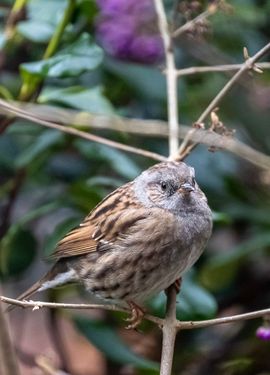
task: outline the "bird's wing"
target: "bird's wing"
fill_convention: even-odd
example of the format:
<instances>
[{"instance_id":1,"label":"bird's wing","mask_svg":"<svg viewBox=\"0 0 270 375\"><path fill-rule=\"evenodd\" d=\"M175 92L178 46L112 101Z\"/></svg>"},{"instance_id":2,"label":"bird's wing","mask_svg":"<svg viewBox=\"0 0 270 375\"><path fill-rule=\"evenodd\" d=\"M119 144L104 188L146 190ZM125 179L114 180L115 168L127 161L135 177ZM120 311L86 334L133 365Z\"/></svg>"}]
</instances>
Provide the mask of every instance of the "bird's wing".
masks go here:
<instances>
[{"instance_id":1,"label":"bird's wing","mask_svg":"<svg viewBox=\"0 0 270 375\"><path fill-rule=\"evenodd\" d=\"M50 258L57 260L63 258L81 255L96 251L106 251L111 249L117 240L139 221L146 218L149 214L149 210L146 209L135 200L133 194L129 193L131 189L125 189L121 187L105 198L85 219L80 226L67 234L58 244L54 252Z\"/></svg>"}]
</instances>

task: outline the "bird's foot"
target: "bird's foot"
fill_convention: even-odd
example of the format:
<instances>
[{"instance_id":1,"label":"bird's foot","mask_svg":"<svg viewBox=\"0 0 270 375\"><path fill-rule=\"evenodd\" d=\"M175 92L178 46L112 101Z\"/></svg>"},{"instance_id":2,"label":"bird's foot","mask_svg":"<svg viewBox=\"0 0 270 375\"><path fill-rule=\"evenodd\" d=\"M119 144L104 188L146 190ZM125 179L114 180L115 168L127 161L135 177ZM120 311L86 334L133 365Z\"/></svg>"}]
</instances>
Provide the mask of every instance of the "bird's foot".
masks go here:
<instances>
[{"instance_id":1,"label":"bird's foot","mask_svg":"<svg viewBox=\"0 0 270 375\"><path fill-rule=\"evenodd\" d=\"M132 301L127 301L128 305L129 305L131 310L131 314L130 317L126 318L126 321L130 323L127 327L125 327L127 330L134 329L140 324L145 314L145 310Z\"/></svg>"},{"instance_id":2,"label":"bird's foot","mask_svg":"<svg viewBox=\"0 0 270 375\"><path fill-rule=\"evenodd\" d=\"M172 285L175 289L177 294L179 293L181 289L182 280L181 276L179 279L175 280L175 281ZM167 294L168 294L168 290L170 287L166 289L165 292Z\"/></svg>"},{"instance_id":3,"label":"bird's foot","mask_svg":"<svg viewBox=\"0 0 270 375\"><path fill-rule=\"evenodd\" d=\"M175 280L174 284L173 284L175 289L177 293L177 295L180 291L181 290L182 278L178 278L180 279Z\"/></svg>"}]
</instances>

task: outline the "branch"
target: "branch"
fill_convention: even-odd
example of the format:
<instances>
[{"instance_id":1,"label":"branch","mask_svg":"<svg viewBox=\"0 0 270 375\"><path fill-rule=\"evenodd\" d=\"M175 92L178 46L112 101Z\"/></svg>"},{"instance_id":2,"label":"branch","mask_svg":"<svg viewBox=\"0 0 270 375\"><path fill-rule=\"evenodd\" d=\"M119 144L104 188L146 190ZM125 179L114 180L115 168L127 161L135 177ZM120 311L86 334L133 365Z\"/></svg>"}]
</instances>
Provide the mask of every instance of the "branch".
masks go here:
<instances>
[{"instance_id":1,"label":"branch","mask_svg":"<svg viewBox=\"0 0 270 375\"><path fill-rule=\"evenodd\" d=\"M211 66L199 67L191 67L177 70L177 73L176 71L178 77L183 76L197 74L201 73L218 72L223 72L239 70L242 66L244 64L226 64L222 65ZM259 63L255 65L260 69L270 69L270 63L268 62L262 62L264 63Z\"/></svg>"},{"instance_id":2,"label":"branch","mask_svg":"<svg viewBox=\"0 0 270 375\"><path fill-rule=\"evenodd\" d=\"M154 0L158 21L159 27L163 41L165 53L166 61L167 98L167 99L169 134L169 159L177 152L178 146L178 108L177 79L174 55L173 47L168 24L164 7L162 0ZM170 375L171 373L174 353L174 347L177 330L175 325L176 319L176 290L173 283L167 290L167 296L166 313L162 330L163 334L160 375Z\"/></svg>"},{"instance_id":3,"label":"branch","mask_svg":"<svg viewBox=\"0 0 270 375\"><path fill-rule=\"evenodd\" d=\"M177 85L177 79L174 56L172 42L170 35L169 28L166 17L166 15L162 0L154 0L158 21L160 31L163 41L165 53L166 61L167 97L168 118L169 128L169 145L170 155L176 154L178 147L178 139L177 135L178 129L178 108Z\"/></svg>"},{"instance_id":4,"label":"branch","mask_svg":"<svg viewBox=\"0 0 270 375\"><path fill-rule=\"evenodd\" d=\"M261 49L252 57L247 58L235 75L231 78L223 88L211 102L208 106L200 116L195 123L201 124L207 117L217 106L222 99L229 91L241 76L247 71L251 69L253 70L256 69L255 63L270 50L270 42ZM174 157L178 160L181 160L188 155L191 151L197 144L195 143L189 146L188 145L196 129L192 128L189 132L183 141L178 151L178 157L176 156Z\"/></svg>"},{"instance_id":5,"label":"branch","mask_svg":"<svg viewBox=\"0 0 270 375\"><path fill-rule=\"evenodd\" d=\"M57 121L68 126L62 126L61 131L67 132L70 127L105 129L110 129L114 131L135 134L142 136L152 136L168 138L168 128L166 122L158 120L146 120L125 118L118 116L108 116L95 114L68 109L62 109L57 107L46 105L40 105L31 103L8 102L0 98L0 113L30 120L32 122L46 126L47 123L56 123ZM178 138L184 138L189 134L191 141L220 149L226 150L244 159L261 168L270 169L270 157L231 137L226 137L209 130L195 129L190 133L190 127L186 125L181 125L178 129ZM90 135L85 132L82 133Z\"/></svg>"},{"instance_id":6,"label":"branch","mask_svg":"<svg viewBox=\"0 0 270 375\"><path fill-rule=\"evenodd\" d=\"M203 21L216 12L218 8L218 4L213 3L213 4L210 5L207 10L200 14L198 16L191 20L187 22L172 33L172 37L174 38L178 37L182 34L189 30L192 30L196 24L197 24Z\"/></svg>"},{"instance_id":7,"label":"branch","mask_svg":"<svg viewBox=\"0 0 270 375\"><path fill-rule=\"evenodd\" d=\"M95 135L78 130L74 128L68 127L55 123L44 120L39 120L38 123L43 126L54 129L76 136L92 141L100 143L115 148L125 151L151 158L152 159L160 161L166 161L167 159L159 154L138 148L136 147L130 146L114 141ZM4 101L0 99L0 106L5 102L5 107L9 113L14 115L28 120L32 122L36 121L32 116L19 109L14 109L14 107L10 106Z\"/></svg>"},{"instance_id":8,"label":"branch","mask_svg":"<svg viewBox=\"0 0 270 375\"><path fill-rule=\"evenodd\" d=\"M15 1L9 14L6 23L4 33L7 39L12 39L15 34L16 28L16 24L20 19L22 15L23 11L24 8L27 2L27 0L15 0Z\"/></svg>"},{"instance_id":9,"label":"branch","mask_svg":"<svg viewBox=\"0 0 270 375\"><path fill-rule=\"evenodd\" d=\"M0 295L0 301L9 304L17 306L24 308L32 308L33 310L37 310L45 307L52 308L75 309L83 310L88 309L101 309L105 310L112 311L122 312L130 314L130 309L113 304L80 304L58 303L38 301L33 301L19 300L6 297ZM145 313L144 318L160 326L164 325L163 324L163 319L147 314Z\"/></svg>"},{"instance_id":10,"label":"branch","mask_svg":"<svg viewBox=\"0 0 270 375\"><path fill-rule=\"evenodd\" d=\"M218 94L211 102L209 105L201 115L196 122L199 123L203 122L210 113L216 108L218 104L221 100L229 91L237 81L243 74L244 73L249 70L254 70L255 65L256 61L257 61L267 53L269 52L270 48L270 43L268 43L252 57L249 57L242 65L242 66L238 72L232 77Z\"/></svg>"},{"instance_id":11,"label":"branch","mask_svg":"<svg viewBox=\"0 0 270 375\"><path fill-rule=\"evenodd\" d=\"M178 320L177 324L177 328L182 330L183 329L194 329L208 327L221 324L233 323L234 322L249 320L259 318L265 317L265 316L270 314L270 308L266 309L265 309L252 312L225 317L207 320L201 321L179 322Z\"/></svg>"},{"instance_id":12,"label":"branch","mask_svg":"<svg viewBox=\"0 0 270 375\"><path fill-rule=\"evenodd\" d=\"M10 304L24 308L32 308L33 310L37 310L45 307L50 308L76 309L80 310L91 309L101 309L109 311L115 311L119 312L130 313L130 310L127 308L112 304L79 304L57 303L38 301L29 301L23 300L23 301L6 297L4 296L0 296L0 301L7 304ZM241 321L250 320L264 317L270 314L270 308L266 308L268 309L259 310L247 313L212 319L199 321L183 321L175 320L174 324L176 329L180 330L186 330L203 328L210 327L215 325L233 323ZM156 324L161 328L166 324L165 320L145 313L144 318ZM174 306L170 305L170 309L167 305L167 313L170 312L173 307ZM174 293L170 289L170 293Z\"/></svg>"},{"instance_id":13,"label":"branch","mask_svg":"<svg viewBox=\"0 0 270 375\"><path fill-rule=\"evenodd\" d=\"M163 334L162 347L161 364L160 371L160 375L170 375L171 373L173 360L174 350L174 346L177 332L176 305L176 298L177 294L175 286L171 285L167 291L167 298L166 313L164 323L162 329Z\"/></svg>"}]
</instances>

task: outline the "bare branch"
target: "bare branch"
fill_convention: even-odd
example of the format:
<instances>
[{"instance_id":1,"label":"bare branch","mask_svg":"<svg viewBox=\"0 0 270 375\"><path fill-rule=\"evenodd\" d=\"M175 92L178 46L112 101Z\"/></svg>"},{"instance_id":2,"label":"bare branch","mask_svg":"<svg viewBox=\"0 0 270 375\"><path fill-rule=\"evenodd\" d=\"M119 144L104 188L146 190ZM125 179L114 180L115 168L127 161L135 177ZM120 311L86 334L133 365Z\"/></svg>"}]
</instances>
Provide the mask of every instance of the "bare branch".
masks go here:
<instances>
[{"instance_id":1,"label":"bare branch","mask_svg":"<svg viewBox=\"0 0 270 375\"><path fill-rule=\"evenodd\" d=\"M162 0L154 0L158 21L159 27L163 41L165 53L166 61L167 95L168 121L169 125L169 145L170 155L174 155L177 151L178 147L178 139L177 135L178 129L178 108L177 85L177 79L174 56L172 42L170 35L169 28L164 7Z\"/></svg>"},{"instance_id":2,"label":"bare branch","mask_svg":"<svg viewBox=\"0 0 270 375\"><path fill-rule=\"evenodd\" d=\"M179 322L178 320L177 324L177 328L182 330L183 329L192 329L208 327L221 324L233 323L236 322L248 320L259 318L262 318L270 314L270 308L266 309L265 309L247 313L231 316L213 319L201 321Z\"/></svg>"},{"instance_id":3,"label":"bare branch","mask_svg":"<svg viewBox=\"0 0 270 375\"><path fill-rule=\"evenodd\" d=\"M175 286L171 285L167 291L167 299L166 314L163 327L162 329L163 333L162 348L161 362L160 375L170 375L171 373L173 360L175 339L177 334L176 305L176 298L177 294Z\"/></svg>"},{"instance_id":4,"label":"bare branch","mask_svg":"<svg viewBox=\"0 0 270 375\"><path fill-rule=\"evenodd\" d=\"M209 5L208 9L193 19L187 22L172 33L172 37L174 38L178 37L182 34L188 31L193 29L195 25L203 21L216 12L218 8L218 4L214 4L216 3Z\"/></svg>"},{"instance_id":5,"label":"bare branch","mask_svg":"<svg viewBox=\"0 0 270 375\"><path fill-rule=\"evenodd\" d=\"M90 141L98 142L99 143L115 148L128 152L148 157L155 160L163 161L168 159L156 153L145 150L135 147L127 145L114 141L95 135L81 131L71 127L65 127L65 126L43 120L39 120L38 123L43 126L54 129L86 139ZM5 102L5 107L7 111L15 116L19 116L20 117L28 120L32 122L36 121L33 116L26 113L17 109L16 110L10 106L8 107ZM0 99L0 105L2 105L4 101Z\"/></svg>"},{"instance_id":6,"label":"bare branch","mask_svg":"<svg viewBox=\"0 0 270 375\"><path fill-rule=\"evenodd\" d=\"M58 303L38 301L33 301L19 300L6 297L0 295L0 301L9 304L17 306L24 308L32 308L33 310L37 310L43 308L43 307L52 308L75 309L83 310L92 309L101 309L111 311L116 311L121 312L130 313L130 309L120 306L113 304L80 304ZM159 326L163 326L163 320L157 317L148 314L144 314L144 318L151 321Z\"/></svg>"},{"instance_id":7,"label":"bare branch","mask_svg":"<svg viewBox=\"0 0 270 375\"><path fill-rule=\"evenodd\" d=\"M38 301L29 301L23 300L23 301L6 297L4 296L0 296L0 301L4 303L15 305L24 308L32 308L33 310L37 310L41 308L52 308L75 309L79 310L92 309L101 309L109 311L116 311L121 312L130 313L129 309L121 306L110 304L79 304L57 303ZM260 310L247 313L241 314L225 317L206 320L198 321L183 321L175 320L175 328L179 330L195 329L204 328L216 325L222 324L235 323L241 321L250 320L255 319L262 318L270 314L270 308ZM165 324L165 320L148 314L145 314L144 318L156 324L162 328ZM167 311L172 311L168 308L167 306ZM173 306L169 307L173 309ZM169 292L173 293L172 291Z\"/></svg>"},{"instance_id":8,"label":"bare branch","mask_svg":"<svg viewBox=\"0 0 270 375\"><path fill-rule=\"evenodd\" d=\"M41 125L45 122L54 123L57 121L68 126L63 128L66 129L72 126L68 124L76 124L75 126L100 129L111 129L115 131L121 131L133 134L166 138L168 137L168 130L166 122L155 120L147 120L123 118L119 116L112 116L98 115L86 112L58 108L51 106L40 105L29 103L8 102L4 100L0 99L0 113L6 114L12 114L20 118L24 118ZM192 134L190 127L186 125L181 125L178 130L178 138L185 138L189 133L190 140L196 143L204 144L208 146L226 150L244 159L261 168L270 169L270 157L233 138L226 137L208 130L198 129L193 129Z\"/></svg>"},{"instance_id":9,"label":"bare branch","mask_svg":"<svg viewBox=\"0 0 270 375\"><path fill-rule=\"evenodd\" d=\"M179 77L189 75L204 73L215 72L223 72L239 70L242 66L244 64L227 64L223 65L210 66L200 67L191 67L177 70L177 76ZM257 67L261 69L270 69L270 63L268 62L262 62L264 63L260 63L256 64Z\"/></svg>"},{"instance_id":10,"label":"bare branch","mask_svg":"<svg viewBox=\"0 0 270 375\"><path fill-rule=\"evenodd\" d=\"M267 44L253 56L246 60L242 65L241 69L232 77L218 94L211 102L207 108L205 110L200 116L196 122L199 123L203 122L210 113L216 108L218 104L221 100L229 91L241 76L247 71L254 68L255 63L262 57L267 53L269 52L270 48L270 43Z\"/></svg>"},{"instance_id":11,"label":"bare branch","mask_svg":"<svg viewBox=\"0 0 270 375\"><path fill-rule=\"evenodd\" d=\"M154 0L154 2L158 19L159 28L162 36L165 51L166 61L167 96L168 119L169 131L169 158L176 154L178 147L178 104L177 79L174 55L173 47L168 24L164 7L162 0ZM166 313L162 330L163 334L160 375L170 375L171 373L174 353L174 347L176 335L176 290L173 284L168 288L167 295Z\"/></svg>"},{"instance_id":12,"label":"bare branch","mask_svg":"<svg viewBox=\"0 0 270 375\"><path fill-rule=\"evenodd\" d=\"M254 68L256 62L262 57L269 52L270 48L270 43L268 43L253 56L249 58L242 64L241 68L237 72L227 83L223 88L211 102L208 106L200 116L195 123L201 124L207 117L217 106L221 100L229 91L241 76L247 71ZM196 147L196 144L188 145L196 129L192 128L189 132L183 141L178 151L178 157L176 154L175 159L180 160L187 156L187 148L189 154L193 148Z\"/></svg>"}]
</instances>

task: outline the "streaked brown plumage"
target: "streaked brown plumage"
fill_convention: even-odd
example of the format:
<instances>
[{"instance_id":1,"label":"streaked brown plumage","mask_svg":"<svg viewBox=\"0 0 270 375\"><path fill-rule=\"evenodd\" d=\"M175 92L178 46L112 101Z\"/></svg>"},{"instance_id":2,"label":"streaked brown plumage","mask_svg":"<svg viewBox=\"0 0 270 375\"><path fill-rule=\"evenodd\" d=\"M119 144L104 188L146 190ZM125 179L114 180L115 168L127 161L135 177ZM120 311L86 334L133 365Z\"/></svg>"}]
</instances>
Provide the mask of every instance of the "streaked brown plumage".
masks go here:
<instances>
[{"instance_id":1,"label":"streaked brown plumage","mask_svg":"<svg viewBox=\"0 0 270 375\"><path fill-rule=\"evenodd\" d=\"M75 281L80 282L90 292L102 298L114 300L123 300L134 306L138 303L166 288L181 276L183 272L191 267L201 254L211 233L212 225L212 217L205 196L194 180L194 169L183 163L169 161L158 164L144 172L133 181L122 186L106 197L85 219L80 226L66 235L59 243L53 255L56 263L52 269L39 281L18 298L24 299L36 292L68 282Z\"/></svg>"}]
</instances>

